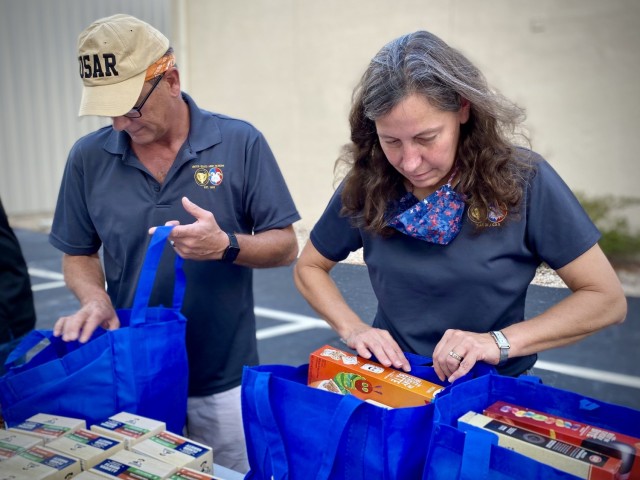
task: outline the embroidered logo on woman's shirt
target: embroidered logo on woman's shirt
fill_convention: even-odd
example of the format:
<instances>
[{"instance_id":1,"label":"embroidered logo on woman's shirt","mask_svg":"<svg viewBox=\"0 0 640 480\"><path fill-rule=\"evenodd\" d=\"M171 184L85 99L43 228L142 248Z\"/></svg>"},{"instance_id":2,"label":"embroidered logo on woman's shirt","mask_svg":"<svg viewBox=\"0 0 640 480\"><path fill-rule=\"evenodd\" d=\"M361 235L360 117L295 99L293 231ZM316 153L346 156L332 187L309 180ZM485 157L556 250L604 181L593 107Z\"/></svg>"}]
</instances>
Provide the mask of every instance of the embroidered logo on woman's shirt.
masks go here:
<instances>
[{"instance_id":1,"label":"embroidered logo on woman's shirt","mask_svg":"<svg viewBox=\"0 0 640 480\"><path fill-rule=\"evenodd\" d=\"M502 204L499 206L490 208L487 213L482 209L478 207L469 208L467 212L468 218L475 224L481 227L498 227L504 221L507 216L508 212L506 205Z\"/></svg>"}]
</instances>

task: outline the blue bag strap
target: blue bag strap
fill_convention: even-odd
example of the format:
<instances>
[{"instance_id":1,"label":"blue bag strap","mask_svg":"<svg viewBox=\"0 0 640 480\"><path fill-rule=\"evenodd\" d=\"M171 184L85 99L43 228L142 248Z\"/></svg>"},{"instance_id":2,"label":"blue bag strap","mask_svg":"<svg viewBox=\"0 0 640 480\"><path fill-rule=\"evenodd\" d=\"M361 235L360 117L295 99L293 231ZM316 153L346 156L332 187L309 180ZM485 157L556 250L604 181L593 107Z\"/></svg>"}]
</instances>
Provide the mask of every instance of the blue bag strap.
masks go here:
<instances>
[{"instance_id":1,"label":"blue bag strap","mask_svg":"<svg viewBox=\"0 0 640 480\"><path fill-rule=\"evenodd\" d=\"M37 330L31 330L8 356L4 364L7 371L11 368L28 363L30 359L50 344L53 337L53 331Z\"/></svg>"},{"instance_id":2,"label":"blue bag strap","mask_svg":"<svg viewBox=\"0 0 640 480\"><path fill-rule=\"evenodd\" d=\"M258 420L262 426L262 430L266 437L271 458L272 476L273 480L284 480L288 479L288 466L284 444L270 404L270 386L272 375L270 372L257 375L254 388L256 411Z\"/></svg>"},{"instance_id":3,"label":"blue bag strap","mask_svg":"<svg viewBox=\"0 0 640 480\"><path fill-rule=\"evenodd\" d=\"M518 383L527 384L542 384L542 381L540 377L532 375L526 375L522 374L524 375L519 375L517 378Z\"/></svg>"},{"instance_id":4,"label":"blue bag strap","mask_svg":"<svg viewBox=\"0 0 640 480\"><path fill-rule=\"evenodd\" d=\"M411 366L411 370L410 374L428 381L442 385L443 385L443 382L439 380L433 367L433 361L432 357L428 357L408 352L403 352L408 361ZM462 383L467 380L468 380L492 373L496 373L495 367L484 362L477 362L469 373L454 382L455 383ZM377 361L374 355L372 359Z\"/></svg>"},{"instance_id":5,"label":"blue bag strap","mask_svg":"<svg viewBox=\"0 0 640 480\"><path fill-rule=\"evenodd\" d=\"M337 452L345 433L350 425L352 417L358 408L366 403L351 395L345 395L340 402L330 421L331 428L336 434L334 438L335 440L324 445L325 449L316 478L316 480L328 480L330 479ZM354 459L355 462L360 461L360 459ZM357 438L363 438L359 435L356 435Z\"/></svg>"},{"instance_id":6,"label":"blue bag strap","mask_svg":"<svg viewBox=\"0 0 640 480\"><path fill-rule=\"evenodd\" d=\"M286 452L280 430L274 416L270 401L270 385L272 377L272 372L257 375L255 382L255 402L258 419L263 429L269 448L273 480L287 480L289 476L289 470ZM351 395L346 395L341 400L330 422L335 433L335 440L323 446L326 448L315 480L329 480L338 448L350 423L351 418L358 408L366 403Z\"/></svg>"},{"instance_id":7,"label":"blue bag strap","mask_svg":"<svg viewBox=\"0 0 640 480\"><path fill-rule=\"evenodd\" d=\"M151 238L141 270L132 307L131 324L135 325L143 322L145 317L144 313L148 306L158 267L167 239L173 226L161 226L156 228L154 234ZM176 254L175 265L175 274L173 304L173 309L180 310L182 306L186 284L186 280L182 266L184 261L180 256Z\"/></svg>"},{"instance_id":8,"label":"blue bag strap","mask_svg":"<svg viewBox=\"0 0 640 480\"><path fill-rule=\"evenodd\" d=\"M459 428L465 432L465 436L459 480L491 480L490 463L492 445L497 444L497 436L494 434L473 426L467 427L459 424Z\"/></svg>"}]
</instances>

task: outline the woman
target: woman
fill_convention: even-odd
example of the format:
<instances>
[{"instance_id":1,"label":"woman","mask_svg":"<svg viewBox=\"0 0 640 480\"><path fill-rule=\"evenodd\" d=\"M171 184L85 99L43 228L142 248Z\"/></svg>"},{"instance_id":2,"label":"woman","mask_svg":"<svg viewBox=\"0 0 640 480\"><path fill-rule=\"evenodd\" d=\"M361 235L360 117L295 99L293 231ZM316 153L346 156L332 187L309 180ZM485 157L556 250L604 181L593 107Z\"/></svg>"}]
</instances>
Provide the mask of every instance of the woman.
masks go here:
<instances>
[{"instance_id":1,"label":"woman","mask_svg":"<svg viewBox=\"0 0 640 480\"><path fill-rule=\"evenodd\" d=\"M624 321L627 303L617 276L598 245L600 234L567 186L544 159L530 150L514 146L515 133L524 116L522 110L489 88L481 72L460 53L429 32L419 31L391 41L373 58L355 91L350 117L351 142L335 166L347 165L346 176L313 230L294 270L295 284L310 304L358 354L368 359L373 353L381 363L410 371L403 350L433 357L435 371L441 380L456 381L480 360L496 366L505 375L519 375L534 366L537 352L573 343L607 326ZM351 310L328 273L334 265L361 247L379 307L371 327ZM544 262L554 268L573 293L537 317L524 321L525 294L538 266Z\"/></svg>"}]
</instances>

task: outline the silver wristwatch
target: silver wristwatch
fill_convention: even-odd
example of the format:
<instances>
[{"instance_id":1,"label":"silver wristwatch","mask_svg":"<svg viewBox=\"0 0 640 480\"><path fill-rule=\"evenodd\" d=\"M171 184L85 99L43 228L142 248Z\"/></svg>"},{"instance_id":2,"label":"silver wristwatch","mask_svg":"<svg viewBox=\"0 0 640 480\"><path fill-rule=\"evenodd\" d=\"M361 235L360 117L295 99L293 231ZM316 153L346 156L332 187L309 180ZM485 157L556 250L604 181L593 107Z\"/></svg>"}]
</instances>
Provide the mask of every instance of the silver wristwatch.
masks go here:
<instances>
[{"instance_id":1,"label":"silver wristwatch","mask_svg":"<svg viewBox=\"0 0 640 480\"><path fill-rule=\"evenodd\" d=\"M500 331L489 331L490 335L492 336L498 347L500 351L500 356L499 365L504 364L508 358L509 348L510 350L510 344L505 335Z\"/></svg>"}]
</instances>

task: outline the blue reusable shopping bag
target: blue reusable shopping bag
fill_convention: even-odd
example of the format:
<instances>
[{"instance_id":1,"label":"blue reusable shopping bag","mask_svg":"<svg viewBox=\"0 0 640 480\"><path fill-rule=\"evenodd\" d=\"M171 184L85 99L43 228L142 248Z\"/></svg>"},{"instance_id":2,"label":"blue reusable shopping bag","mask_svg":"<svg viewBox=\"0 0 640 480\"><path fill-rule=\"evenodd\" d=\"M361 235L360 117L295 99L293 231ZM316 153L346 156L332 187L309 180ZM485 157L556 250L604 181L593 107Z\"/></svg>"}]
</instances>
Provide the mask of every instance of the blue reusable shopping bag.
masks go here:
<instances>
[{"instance_id":1,"label":"blue reusable shopping bag","mask_svg":"<svg viewBox=\"0 0 640 480\"><path fill-rule=\"evenodd\" d=\"M492 374L455 385L434 400L434 423L424 477L430 480L484 480L573 479L578 478L497 445L497 435L474 428L458 428L458 418L470 411L479 413L496 401L503 401L579 422L636 437L640 436L640 411L582 396L577 393L552 387L542 384L539 378L531 376L509 377Z\"/></svg>"},{"instance_id":2,"label":"blue reusable shopping bag","mask_svg":"<svg viewBox=\"0 0 640 480\"><path fill-rule=\"evenodd\" d=\"M87 343L63 341L50 330L35 330L28 334L8 358L6 364L7 372L0 380L0 402L3 416L8 426L13 426L38 413L44 413L85 419L88 425L101 422L110 416L123 411L166 422L168 430L181 434L186 418L188 368L185 343L186 318L180 313L186 284L181 258L176 256L173 306L148 307L157 269L171 227L159 227L151 239L141 271L132 308L117 310L121 325L120 329L107 331L99 327Z\"/></svg>"},{"instance_id":3,"label":"blue reusable shopping bag","mask_svg":"<svg viewBox=\"0 0 640 480\"><path fill-rule=\"evenodd\" d=\"M363 401L351 395L341 395L307 386L308 364L297 367L276 364L244 368L242 386L242 413L250 467L250 471L245 478L255 480L271 479L364 480L412 479L421 477L424 467L433 419L433 404L416 407L386 409ZM405 353L412 366L411 374L442 385L431 366L431 359ZM492 367L479 363L471 373L456 382L457 384L492 371Z\"/></svg>"}]
</instances>

